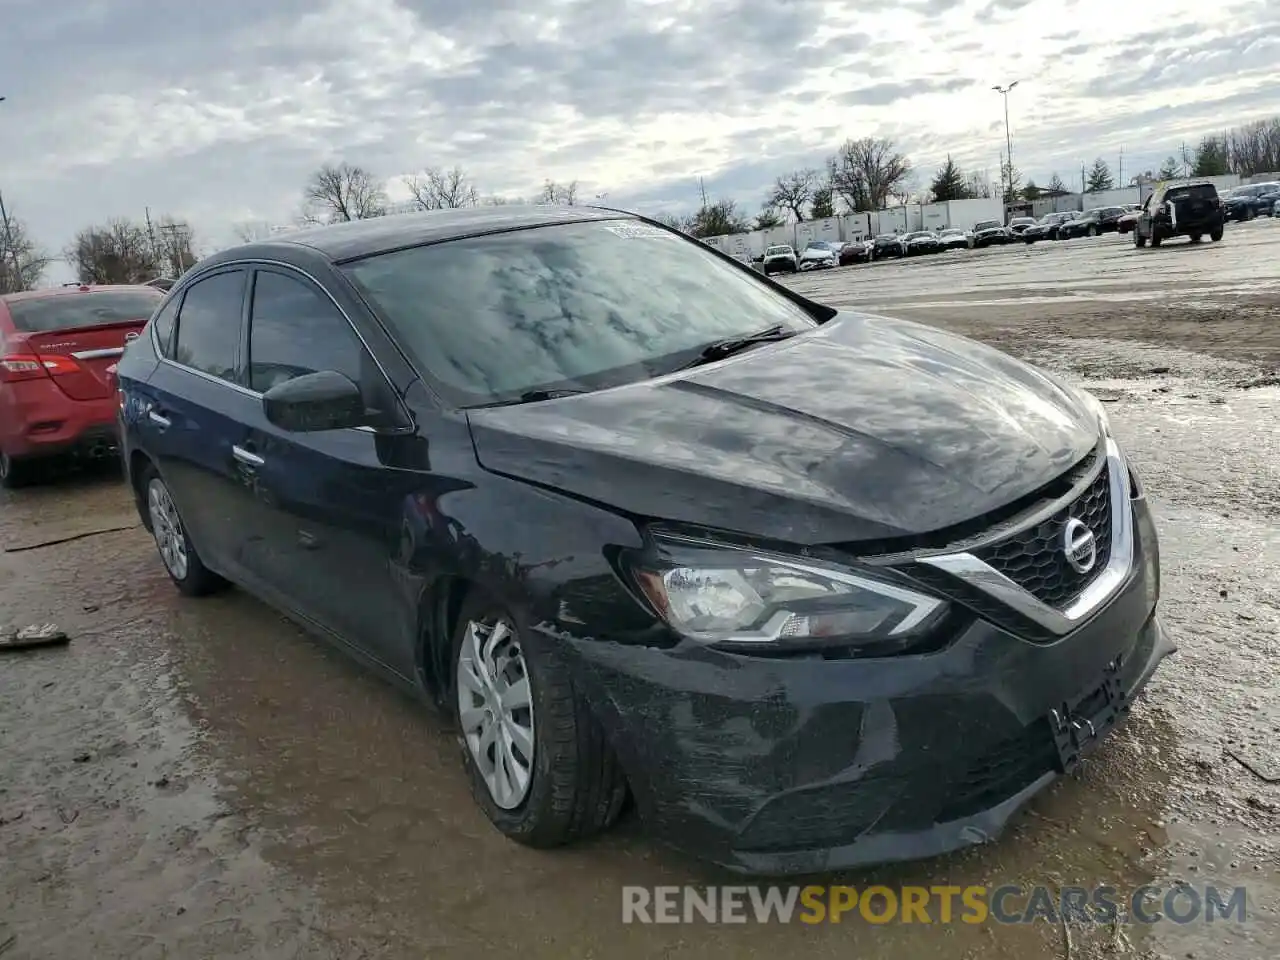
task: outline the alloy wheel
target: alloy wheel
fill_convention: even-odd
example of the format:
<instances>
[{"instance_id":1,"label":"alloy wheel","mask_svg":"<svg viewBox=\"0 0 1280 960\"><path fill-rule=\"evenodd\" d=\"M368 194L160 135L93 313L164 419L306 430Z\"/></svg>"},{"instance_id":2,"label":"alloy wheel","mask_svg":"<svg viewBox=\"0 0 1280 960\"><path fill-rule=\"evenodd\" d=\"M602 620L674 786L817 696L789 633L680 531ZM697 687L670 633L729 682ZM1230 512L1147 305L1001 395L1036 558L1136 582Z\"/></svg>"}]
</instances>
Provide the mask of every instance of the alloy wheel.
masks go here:
<instances>
[{"instance_id":1,"label":"alloy wheel","mask_svg":"<svg viewBox=\"0 0 1280 960\"><path fill-rule=\"evenodd\" d=\"M147 494L149 515L153 533L158 549L167 570L177 580L181 581L187 576L189 569L185 535L177 509L163 481L156 477L149 482Z\"/></svg>"},{"instance_id":2,"label":"alloy wheel","mask_svg":"<svg viewBox=\"0 0 1280 960\"><path fill-rule=\"evenodd\" d=\"M468 750L495 804L505 810L515 809L525 800L532 781L535 747L533 706L529 675L519 636L513 624L505 618L496 617L486 621L468 621L458 661L456 683L459 721Z\"/></svg>"}]
</instances>

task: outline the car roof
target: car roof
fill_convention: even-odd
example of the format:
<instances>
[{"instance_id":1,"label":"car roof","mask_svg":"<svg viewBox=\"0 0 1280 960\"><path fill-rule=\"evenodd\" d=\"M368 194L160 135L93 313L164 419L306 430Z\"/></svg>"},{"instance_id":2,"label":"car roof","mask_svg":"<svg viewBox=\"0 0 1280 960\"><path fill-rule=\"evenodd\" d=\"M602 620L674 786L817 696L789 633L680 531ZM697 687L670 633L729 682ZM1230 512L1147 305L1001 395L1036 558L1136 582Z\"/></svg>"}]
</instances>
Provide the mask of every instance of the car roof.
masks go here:
<instances>
[{"instance_id":1,"label":"car roof","mask_svg":"<svg viewBox=\"0 0 1280 960\"><path fill-rule=\"evenodd\" d=\"M628 212L598 207L547 205L497 205L391 215L303 229L266 240L229 248L210 258L206 265L242 258L247 255L260 256L274 250L288 253L306 247L337 263L422 245L540 226L621 219L635 220L636 216Z\"/></svg>"},{"instance_id":2,"label":"car roof","mask_svg":"<svg viewBox=\"0 0 1280 960\"><path fill-rule=\"evenodd\" d=\"M78 285L44 288L14 293L0 294L0 302L15 302L27 300L38 300L64 296L73 296L88 293L111 291L129 291L163 295L156 287L145 284L104 284L102 285Z\"/></svg>"}]
</instances>

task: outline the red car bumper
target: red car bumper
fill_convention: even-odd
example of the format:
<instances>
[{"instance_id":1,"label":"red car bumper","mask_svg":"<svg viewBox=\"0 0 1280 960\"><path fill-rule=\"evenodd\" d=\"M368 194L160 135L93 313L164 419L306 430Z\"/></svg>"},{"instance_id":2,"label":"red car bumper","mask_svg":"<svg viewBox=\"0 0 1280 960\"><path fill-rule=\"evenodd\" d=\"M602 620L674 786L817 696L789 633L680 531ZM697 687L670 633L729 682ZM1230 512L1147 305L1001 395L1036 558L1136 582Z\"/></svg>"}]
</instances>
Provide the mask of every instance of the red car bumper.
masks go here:
<instances>
[{"instance_id":1,"label":"red car bumper","mask_svg":"<svg viewBox=\"0 0 1280 960\"><path fill-rule=\"evenodd\" d=\"M0 385L0 447L15 460L68 454L95 457L112 454L118 446L117 401L111 396L87 400L75 400L67 397L51 378Z\"/></svg>"}]
</instances>

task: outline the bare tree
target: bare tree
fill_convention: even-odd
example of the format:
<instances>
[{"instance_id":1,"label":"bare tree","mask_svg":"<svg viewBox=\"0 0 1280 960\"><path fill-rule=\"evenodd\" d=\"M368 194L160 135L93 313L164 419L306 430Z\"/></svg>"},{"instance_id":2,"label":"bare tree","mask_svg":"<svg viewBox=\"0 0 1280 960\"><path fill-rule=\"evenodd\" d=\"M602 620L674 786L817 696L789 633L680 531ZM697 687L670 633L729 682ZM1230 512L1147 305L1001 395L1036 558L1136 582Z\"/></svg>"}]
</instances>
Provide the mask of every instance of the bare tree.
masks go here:
<instances>
[{"instance_id":1,"label":"bare tree","mask_svg":"<svg viewBox=\"0 0 1280 960\"><path fill-rule=\"evenodd\" d=\"M306 185L304 196L309 215L317 222L344 222L381 216L386 213L387 199L382 184L365 168L343 162L338 164L325 164L314 173Z\"/></svg>"},{"instance_id":2,"label":"bare tree","mask_svg":"<svg viewBox=\"0 0 1280 960\"><path fill-rule=\"evenodd\" d=\"M16 218L0 199L0 208L4 211L0 221L0 294L18 292L35 288L39 285L47 268L52 261L30 236L24 223Z\"/></svg>"},{"instance_id":3,"label":"bare tree","mask_svg":"<svg viewBox=\"0 0 1280 960\"><path fill-rule=\"evenodd\" d=\"M82 281L97 284L142 283L155 278L160 272L160 264L145 226L125 218L110 220L106 224L87 227L78 232L64 255Z\"/></svg>"},{"instance_id":4,"label":"bare tree","mask_svg":"<svg viewBox=\"0 0 1280 960\"><path fill-rule=\"evenodd\" d=\"M1240 126L1225 136L1232 169L1241 176L1248 176L1280 170L1280 116Z\"/></svg>"},{"instance_id":5,"label":"bare tree","mask_svg":"<svg viewBox=\"0 0 1280 960\"><path fill-rule=\"evenodd\" d=\"M911 172L911 165L907 157L896 150L890 139L867 137L847 140L828 161L828 173L833 190L842 197L851 212L884 209L890 197L898 193Z\"/></svg>"},{"instance_id":6,"label":"bare tree","mask_svg":"<svg viewBox=\"0 0 1280 960\"><path fill-rule=\"evenodd\" d=\"M805 207L810 202L819 179L818 171L811 169L800 169L777 178L765 202L765 206L770 207L776 210L781 209L789 210L799 223L805 220Z\"/></svg>"},{"instance_id":7,"label":"bare tree","mask_svg":"<svg viewBox=\"0 0 1280 960\"><path fill-rule=\"evenodd\" d=\"M573 180L566 183L559 183L549 179L545 181L536 203L545 204L576 205L578 197L579 181Z\"/></svg>"},{"instance_id":8,"label":"bare tree","mask_svg":"<svg viewBox=\"0 0 1280 960\"><path fill-rule=\"evenodd\" d=\"M233 224L232 229L235 236L243 243L251 243L268 238L272 233L270 225L262 221L244 221Z\"/></svg>"},{"instance_id":9,"label":"bare tree","mask_svg":"<svg viewBox=\"0 0 1280 960\"><path fill-rule=\"evenodd\" d=\"M784 218L772 207L766 204L756 216L752 225L752 229L759 231L775 228L784 225Z\"/></svg>"},{"instance_id":10,"label":"bare tree","mask_svg":"<svg viewBox=\"0 0 1280 960\"><path fill-rule=\"evenodd\" d=\"M967 178L964 189L970 198L990 199L993 195L991 184L984 174L977 172L973 172Z\"/></svg>"},{"instance_id":11,"label":"bare tree","mask_svg":"<svg viewBox=\"0 0 1280 960\"><path fill-rule=\"evenodd\" d=\"M1052 175L1046 190L1052 194L1066 194L1070 191L1055 170Z\"/></svg>"},{"instance_id":12,"label":"bare tree","mask_svg":"<svg viewBox=\"0 0 1280 960\"><path fill-rule=\"evenodd\" d=\"M404 177L404 183L416 204L423 210L434 210L476 206L480 204L479 192L460 166L456 166L450 170L427 167L422 173Z\"/></svg>"},{"instance_id":13,"label":"bare tree","mask_svg":"<svg viewBox=\"0 0 1280 960\"><path fill-rule=\"evenodd\" d=\"M704 238L750 232L751 225L737 209L736 203L732 200L727 199L706 204L695 213L687 225L686 232L697 238Z\"/></svg>"}]
</instances>

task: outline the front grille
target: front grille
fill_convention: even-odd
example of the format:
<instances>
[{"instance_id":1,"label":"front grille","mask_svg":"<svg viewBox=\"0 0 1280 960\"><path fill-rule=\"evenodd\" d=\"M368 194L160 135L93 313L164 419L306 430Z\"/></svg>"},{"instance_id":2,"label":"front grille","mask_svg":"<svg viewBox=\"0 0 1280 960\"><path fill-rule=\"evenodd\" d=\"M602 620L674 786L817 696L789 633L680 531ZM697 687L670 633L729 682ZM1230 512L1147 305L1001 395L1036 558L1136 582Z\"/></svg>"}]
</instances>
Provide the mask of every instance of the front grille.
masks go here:
<instances>
[{"instance_id":1,"label":"front grille","mask_svg":"<svg viewBox=\"0 0 1280 960\"><path fill-rule=\"evenodd\" d=\"M1112 517L1109 467L1105 467L1076 500L1040 523L1008 538L974 551L975 555L1041 601L1055 608L1062 608L1078 597L1110 561ZM1097 547L1096 561L1088 573L1080 574L1068 563L1063 547L1063 531L1071 517L1081 520L1094 535Z\"/></svg>"}]
</instances>

